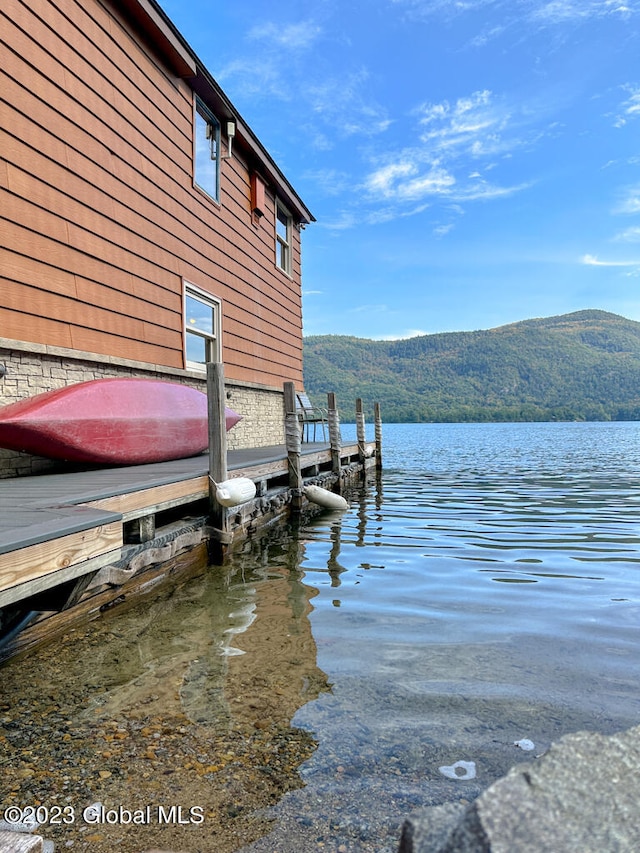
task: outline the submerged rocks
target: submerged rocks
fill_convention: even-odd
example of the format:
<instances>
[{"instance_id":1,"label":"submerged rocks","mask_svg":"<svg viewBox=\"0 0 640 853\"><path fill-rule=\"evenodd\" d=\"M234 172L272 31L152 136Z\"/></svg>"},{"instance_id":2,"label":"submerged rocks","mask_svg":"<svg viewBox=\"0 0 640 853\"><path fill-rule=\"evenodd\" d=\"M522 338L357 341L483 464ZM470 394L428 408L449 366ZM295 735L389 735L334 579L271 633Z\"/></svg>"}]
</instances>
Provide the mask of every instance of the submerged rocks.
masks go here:
<instances>
[{"instance_id":1,"label":"submerged rocks","mask_svg":"<svg viewBox=\"0 0 640 853\"><path fill-rule=\"evenodd\" d=\"M640 726L626 732L608 736L585 732L567 735L554 744L545 755L534 763L520 764L491 786L467 807L452 803L423 810L410 817L404 824L398 853L517 853L534 850L538 853L599 853L603 851L633 851L640 850Z\"/></svg>"}]
</instances>

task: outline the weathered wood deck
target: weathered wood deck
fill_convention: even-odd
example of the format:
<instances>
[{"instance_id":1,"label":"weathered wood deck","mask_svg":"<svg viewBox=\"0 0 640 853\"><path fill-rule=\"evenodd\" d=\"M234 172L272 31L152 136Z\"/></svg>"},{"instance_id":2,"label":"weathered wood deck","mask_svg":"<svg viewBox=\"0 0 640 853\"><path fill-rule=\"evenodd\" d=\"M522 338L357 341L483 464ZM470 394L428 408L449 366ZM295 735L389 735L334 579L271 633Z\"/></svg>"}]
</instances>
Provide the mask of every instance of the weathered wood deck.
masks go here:
<instances>
[{"instance_id":1,"label":"weathered wood deck","mask_svg":"<svg viewBox=\"0 0 640 853\"><path fill-rule=\"evenodd\" d=\"M124 523L208 497L208 455L201 456L147 465L102 469L0 480L0 607L17 602L29 596L93 571L118 560L124 540ZM244 476L259 482L288 475L288 461L284 445L228 452L227 461L229 476ZM306 470L330 462L329 444L302 444L302 467ZM357 446L346 446L342 451L343 460L357 457Z\"/></svg>"}]
</instances>

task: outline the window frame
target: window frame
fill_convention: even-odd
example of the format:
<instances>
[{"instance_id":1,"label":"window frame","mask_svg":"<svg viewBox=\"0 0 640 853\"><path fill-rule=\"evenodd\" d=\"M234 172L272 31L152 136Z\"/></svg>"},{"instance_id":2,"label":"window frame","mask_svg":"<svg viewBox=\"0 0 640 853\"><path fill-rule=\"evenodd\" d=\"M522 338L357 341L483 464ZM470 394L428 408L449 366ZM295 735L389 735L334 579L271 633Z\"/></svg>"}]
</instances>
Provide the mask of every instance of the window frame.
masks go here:
<instances>
[{"instance_id":1,"label":"window frame","mask_svg":"<svg viewBox=\"0 0 640 853\"><path fill-rule=\"evenodd\" d=\"M193 180L194 186L218 204L220 203L220 174L221 152L221 127L220 122L203 100L196 95L194 99L193 144ZM209 143L210 159L214 164L214 187L207 186L205 181L198 181L198 173L202 179L203 167L198 168L198 164L206 158L205 147ZM199 118L203 121L206 127L211 129L210 134L205 140L201 140ZM203 147L199 151L199 145Z\"/></svg>"},{"instance_id":2,"label":"window frame","mask_svg":"<svg viewBox=\"0 0 640 853\"><path fill-rule=\"evenodd\" d=\"M206 364L210 362L219 363L222 357L222 303L220 299L205 291L190 282L185 281L183 291L183 318L184 340L184 359L185 369L201 372L206 371ZM189 325L187 313L187 297L194 299L212 309L212 332L195 329ZM205 341L205 362L192 361L188 360L188 350L187 343L189 334Z\"/></svg>"},{"instance_id":3,"label":"window frame","mask_svg":"<svg viewBox=\"0 0 640 853\"><path fill-rule=\"evenodd\" d=\"M293 226L293 218L291 214L284 204L276 197L275 214L275 229L276 267L290 277L292 276L292 248ZM285 237L280 235L278 225L283 221L279 218L281 213L286 220L285 224Z\"/></svg>"}]
</instances>

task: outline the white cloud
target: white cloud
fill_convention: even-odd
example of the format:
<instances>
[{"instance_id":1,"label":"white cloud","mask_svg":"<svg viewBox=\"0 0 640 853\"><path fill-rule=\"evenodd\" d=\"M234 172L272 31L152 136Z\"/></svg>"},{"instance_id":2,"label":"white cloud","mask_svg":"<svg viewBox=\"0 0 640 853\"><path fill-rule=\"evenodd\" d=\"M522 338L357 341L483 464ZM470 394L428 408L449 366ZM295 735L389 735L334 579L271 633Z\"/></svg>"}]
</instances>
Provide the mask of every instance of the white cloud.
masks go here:
<instances>
[{"instance_id":1,"label":"white cloud","mask_svg":"<svg viewBox=\"0 0 640 853\"><path fill-rule=\"evenodd\" d=\"M437 163L430 166L422 172L417 162L406 159L402 162L389 164L375 171L368 176L365 182L365 188L372 196L385 199L393 199L399 201L415 201L431 195L439 195L448 191L455 183L455 178L445 170L438 167Z\"/></svg>"},{"instance_id":2,"label":"white cloud","mask_svg":"<svg viewBox=\"0 0 640 853\"><path fill-rule=\"evenodd\" d=\"M305 93L316 118L321 117L324 122L331 125L332 133L343 137L357 135L372 136L386 131L392 123L385 109L366 95L366 85L370 74L363 68L315 83L307 83Z\"/></svg>"},{"instance_id":3,"label":"white cloud","mask_svg":"<svg viewBox=\"0 0 640 853\"><path fill-rule=\"evenodd\" d=\"M283 119L294 125L307 144L318 150L330 150L335 147L336 140L357 135L371 137L385 132L392 123L385 108L379 104L371 93L370 75L365 67L350 70L344 67L326 73L326 63L313 61L313 57L319 57L317 41L325 35L324 30L313 21L306 21L282 27L272 22L260 24L249 31L247 39L260 42L258 51L253 45L250 55L239 56L218 70L215 76L231 92L241 93L242 98L258 99L263 105L267 98L276 99L295 108L295 116Z\"/></svg>"},{"instance_id":4,"label":"white cloud","mask_svg":"<svg viewBox=\"0 0 640 853\"><path fill-rule=\"evenodd\" d=\"M486 171L496 167L495 157L507 158L514 151L534 143L547 133L557 131L553 124L543 131L537 125L541 117L539 110L525 103L513 106L503 98L496 97L490 90L479 90L452 103L446 100L438 104L426 103L416 109L420 130L420 140L430 157L446 159L465 156L475 161L473 171L478 174L477 161L486 160L482 170ZM536 126L534 131L530 130L529 126Z\"/></svg>"},{"instance_id":5,"label":"white cloud","mask_svg":"<svg viewBox=\"0 0 640 853\"><path fill-rule=\"evenodd\" d=\"M420 214L430 206L426 203L407 208L400 208L392 204L384 208L377 207L375 210L367 214L365 221L371 225L377 225L392 221L401 218L408 218Z\"/></svg>"},{"instance_id":6,"label":"white cloud","mask_svg":"<svg viewBox=\"0 0 640 853\"><path fill-rule=\"evenodd\" d=\"M640 87L627 84L622 88L629 93L629 97L621 104L620 109L613 124L617 127L623 127L631 119L640 118Z\"/></svg>"},{"instance_id":7,"label":"white cloud","mask_svg":"<svg viewBox=\"0 0 640 853\"><path fill-rule=\"evenodd\" d=\"M333 169L328 168L304 172L304 179L312 182L317 187L327 196L336 196L340 195L352 186L352 182L348 173Z\"/></svg>"},{"instance_id":8,"label":"white cloud","mask_svg":"<svg viewBox=\"0 0 640 853\"><path fill-rule=\"evenodd\" d=\"M635 226L627 229L614 237L615 242L640 242L640 226Z\"/></svg>"},{"instance_id":9,"label":"white cloud","mask_svg":"<svg viewBox=\"0 0 640 853\"><path fill-rule=\"evenodd\" d=\"M353 211L341 211L336 219L332 220L321 220L316 227L324 228L331 231L342 231L350 229L356 226L359 222L359 218Z\"/></svg>"},{"instance_id":10,"label":"white cloud","mask_svg":"<svg viewBox=\"0 0 640 853\"><path fill-rule=\"evenodd\" d=\"M620 202L613 212L623 214L635 214L640 213L640 187L634 187L627 189L625 197Z\"/></svg>"},{"instance_id":11,"label":"white cloud","mask_svg":"<svg viewBox=\"0 0 640 853\"><path fill-rule=\"evenodd\" d=\"M507 197L530 187L531 182L502 186L495 181L490 182L483 176L511 156L513 152L539 139L542 133L536 128L535 135L522 132L519 126L534 120L534 111L522 107L520 113L514 114L507 104L498 99L488 90L479 90L454 102L424 103L412 112L416 119L416 143L397 152L389 151L381 164L379 151L372 155L375 165L362 183L366 201L386 204L365 220L373 224L416 213L419 209L407 210L408 204L422 203L422 210L435 200L458 203Z\"/></svg>"},{"instance_id":12,"label":"white cloud","mask_svg":"<svg viewBox=\"0 0 640 853\"><path fill-rule=\"evenodd\" d=\"M265 41L272 45L277 45L289 50L307 50L322 33L322 29L312 21L303 21L298 23L288 24L284 26L271 22L266 23L256 26L249 32L248 37L253 40Z\"/></svg>"},{"instance_id":13,"label":"white cloud","mask_svg":"<svg viewBox=\"0 0 640 853\"><path fill-rule=\"evenodd\" d=\"M374 314L387 313L389 310L389 305L379 303L377 304L364 304L353 308L349 310L349 313L361 313Z\"/></svg>"},{"instance_id":14,"label":"white cloud","mask_svg":"<svg viewBox=\"0 0 640 853\"><path fill-rule=\"evenodd\" d=\"M452 17L468 11L476 11L488 6L496 5L501 0L391 0L391 3L404 8L409 16L421 18L437 15Z\"/></svg>"},{"instance_id":15,"label":"white cloud","mask_svg":"<svg viewBox=\"0 0 640 853\"><path fill-rule=\"evenodd\" d=\"M453 105L446 101L436 104L427 103L418 108L419 123L424 129L421 138L424 143L439 150L461 147L467 148L480 141L490 131L494 133L505 128L509 115L492 104L492 93L488 90L478 91L467 97L461 97Z\"/></svg>"},{"instance_id":16,"label":"white cloud","mask_svg":"<svg viewBox=\"0 0 640 853\"><path fill-rule=\"evenodd\" d=\"M291 89L282 73L281 64L265 56L259 57L254 56L235 60L218 69L215 76L220 83L224 83L225 87L241 91L244 98L259 97L263 98L267 96L285 101L291 99Z\"/></svg>"},{"instance_id":17,"label":"white cloud","mask_svg":"<svg viewBox=\"0 0 640 853\"><path fill-rule=\"evenodd\" d=\"M586 253L581 259L581 263L589 266L608 267L640 267L640 260L628 261L606 261L600 260L595 256Z\"/></svg>"},{"instance_id":18,"label":"white cloud","mask_svg":"<svg viewBox=\"0 0 640 853\"><path fill-rule=\"evenodd\" d=\"M554 51L562 49L568 34L579 27L608 20L626 22L630 17L640 14L640 0L389 0L399 11L402 16L410 21L430 22L433 18L449 22L467 15L471 27L477 22L477 31L471 31L467 45L469 49L485 49L491 43L499 40L511 46L523 43L542 32L549 35L548 49Z\"/></svg>"},{"instance_id":19,"label":"white cloud","mask_svg":"<svg viewBox=\"0 0 640 853\"><path fill-rule=\"evenodd\" d=\"M637 6L636 0L629 0L629 2L618 2L618 0L551 0L551 2L533 3L530 14L531 20L537 20L550 24L560 24L570 21L580 21L588 19L609 17L614 15L627 17Z\"/></svg>"},{"instance_id":20,"label":"white cloud","mask_svg":"<svg viewBox=\"0 0 640 853\"><path fill-rule=\"evenodd\" d=\"M423 19L435 16L451 18L470 12L476 12L489 8L494 11L504 10L507 23L511 23L517 19L542 25L559 25L569 22L577 22L614 16L625 18L638 11L638 0L391 0L392 4L402 8L409 17ZM475 38L474 43L484 45L492 35L501 34L507 27L494 25L493 32L489 31Z\"/></svg>"},{"instance_id":21,"label":"white cloud","mask_svg":"<svg viewBox=\"0 0 640 853\"><path fill-rule=\"evenodd\" d=\"M292 63L292 58L309 50L322 33L322 29L312 20L288 24L283 26L273 22L267 22L254 26L247 34L247 40L261 42L259 52L253 47L250 54L244 57L235 50L236 58L216 71L216 78L226 86L242 93L243 97L274 97L284 101L293 99L290 82L281 56L286 53L288 65Z\"/></svg>"},{"instance_id":22,"label":"white cloud","mask_svg":"<svg viewBox=\"0 0 640 853\"><path fill-rule=\"evenodd\" d=\"M506 28L504 25L497 25L486 29L471 39L470 45L477 48L483 47L488 43L502 35Z\"/></svg>"},{"instance_id":23,"label":"white cloud","mask_svg":"<svg viewBox=\"0 0 640 853\"><path fill-rule=\"evenodd\" d=\"M492 185L486 182L480 182L462 189L454 195L460 201L488 200L507 197L523 191L531 187L534 182L526 182L516 185L505 187Z\"/></svg>"}]
</instances>

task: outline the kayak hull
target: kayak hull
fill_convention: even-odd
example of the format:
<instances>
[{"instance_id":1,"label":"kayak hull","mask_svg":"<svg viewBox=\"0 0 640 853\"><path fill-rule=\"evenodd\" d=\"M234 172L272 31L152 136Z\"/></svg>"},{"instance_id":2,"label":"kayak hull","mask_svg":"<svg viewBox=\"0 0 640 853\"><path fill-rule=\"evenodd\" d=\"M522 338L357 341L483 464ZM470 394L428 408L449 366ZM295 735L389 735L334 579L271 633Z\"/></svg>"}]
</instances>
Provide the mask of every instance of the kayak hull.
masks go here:
<instances>
[{"instance_id":1,"label":"kayak hull","mask_svg":"<svg viewBox=\"0 0 640 853\"><path fill-rule=\"evenodd\" d=\"M143 464L187 457L203 453L208 447L207 399L205 394L186 385L140 378L113 378L84 382L47 392L0 408L0 447L65 461L109 465ZM227 430L241 419L232 409L225 409Z\"/></svg>"}]
</instances>

